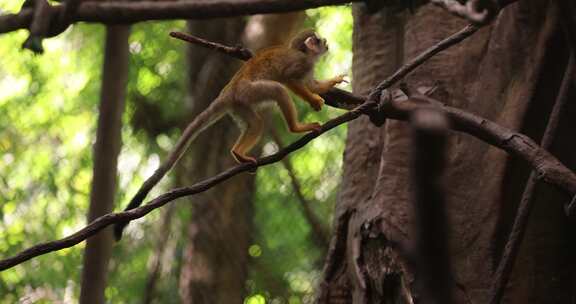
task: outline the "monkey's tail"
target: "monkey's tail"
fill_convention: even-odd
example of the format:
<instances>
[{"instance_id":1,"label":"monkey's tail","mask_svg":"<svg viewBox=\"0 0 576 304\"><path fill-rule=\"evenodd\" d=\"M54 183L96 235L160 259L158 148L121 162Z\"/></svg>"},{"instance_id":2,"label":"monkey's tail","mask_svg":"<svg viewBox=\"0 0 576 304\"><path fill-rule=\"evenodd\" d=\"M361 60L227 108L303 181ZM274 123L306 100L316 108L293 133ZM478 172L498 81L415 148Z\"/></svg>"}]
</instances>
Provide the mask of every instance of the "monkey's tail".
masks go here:
<instances>
[{"instance_id":1,"label":"monkey's tail","mask_svg":"<svg viewBox=\"0 0 576 304\"><path fill-rule=\"evenodd\" d=\"M170 153L167 160L144 182L132 199L124 211L127 211L139 207L150 191L166 174L175 164L179 160L195 137L196 137L205 129L220 119L226 112L228 103L223 101L224 96L220 96L211 103L209 107L198 115L186 128L173 149ZM114 226L114 235L117 242L121 239L124 228L128 225L129 221L116 223Z\"/></svg>"}]
</instances>

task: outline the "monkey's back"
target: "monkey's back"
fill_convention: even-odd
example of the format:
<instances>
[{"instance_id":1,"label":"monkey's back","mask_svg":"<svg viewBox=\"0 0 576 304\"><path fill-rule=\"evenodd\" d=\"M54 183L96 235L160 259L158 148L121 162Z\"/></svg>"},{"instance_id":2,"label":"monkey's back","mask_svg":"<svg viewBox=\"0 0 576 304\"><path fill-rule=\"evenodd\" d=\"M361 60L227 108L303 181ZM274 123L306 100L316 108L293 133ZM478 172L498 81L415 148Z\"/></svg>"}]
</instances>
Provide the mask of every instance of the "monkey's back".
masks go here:
<instances>
[{"instance_id":1,"label":"monkey's back","mask_svg":"<svg viewBox=\"0 0 576 304\"><path fill-rule=\"evenodd\" d=\"M285 83L290 81L303 79L312 73L313 62L306 54L300 51L282 46L276 46L263 49L259 51L241 67L231 81L233 83L243 79L251 81L262 80L271 80Z\"/></svg>"}]
</instances>

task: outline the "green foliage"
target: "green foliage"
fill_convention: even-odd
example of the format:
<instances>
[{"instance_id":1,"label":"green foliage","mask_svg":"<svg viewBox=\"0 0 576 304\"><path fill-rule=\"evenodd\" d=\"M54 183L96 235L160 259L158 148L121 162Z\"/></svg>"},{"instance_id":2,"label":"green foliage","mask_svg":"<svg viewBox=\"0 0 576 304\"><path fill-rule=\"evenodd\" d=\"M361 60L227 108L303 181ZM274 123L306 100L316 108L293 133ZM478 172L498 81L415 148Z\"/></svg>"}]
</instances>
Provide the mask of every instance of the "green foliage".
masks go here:
<instances>
[{"instance_id":1,"label":"green foliage","mask_svg":"<svg viewBox=\"0 0 576 304\"><path fill-rule=\"evenodd\" d=\"M3 259L33 245L66 236L85 225L92 172L92 145L95 137L104 39L104 26L80 24L73 26L60 36L44 40L45 54L38 56L20 48L28 33L22 30L0 36L0 250ZM118 166L119 171L117 203L123 206L174 143L180 131L173 122L183 120L186 82L185 71L185 43L168 37L169 30L184 28L184 22L143 23L133 26L130 41L131 58L126 111L123 130L123 146ZM302 215L300 203L293 193L287 172L280 163L258 170L254 242L248 251L252 258L246 303L304 303L310 298L321 268L323 250L311 242L309 224ZM76 302L79 294L83 244L42 256L0 273L0 303L14 303L26 298L37 303ZM311 203L315 214L329 227L338 187L346 129L341 127L326 134L292 155L290 159L305 196ZM108 287L106 293L110 303L137 303L141 301L156 240L149 232L159 219L159 212L155 212L132 226L122 243L114 248ZM308 25L317 27L330 44L330 55L318 65L317 75L321 78L350 73L351 57L351 16L349 7L331 7L309 11ZM162 275L157 294L159 303L177 303L180 254L186 240L182 237L170 245L174 250L173 262ZM343 112L334 108L318 113L310 111L304 103L299 103L299 112L305 121L325 121ZM17 1L0 1L0 12L16 12L22 4ZM299 137L287 133L283 125L278 127L285 145ZM168 188L170 183L168 178L149 197L155 196ZM186 221L189 208L179 208L178 221ZM265 144L265 154L277 149L269 139Z\"/></svg>"},{"instance_id":2,"label":"green foliage","mask_svg":"<svg viewBox=\"0 0 576 304\"><path fill-rule=\"evenodd\" d=\"M21 51L19 47L28 34L22 31L0 36L0 92L0 152L0 206L3 228L0 233L0 250L6 258L25 248L44 241L65 236L84 225L91 177L90 143L93 137L95 118L94 113L98 98L99 68L101 61L100 49L96 47L102 44L102 30L98 27L81 25L57 38L45 41L46 55L34 56L30 51ZM23 296L37 293L61 299L74 281L81 261L82 245L53 254L41 257L0 274L0 303L13 303Z\"/></svg>"}]
</instances>

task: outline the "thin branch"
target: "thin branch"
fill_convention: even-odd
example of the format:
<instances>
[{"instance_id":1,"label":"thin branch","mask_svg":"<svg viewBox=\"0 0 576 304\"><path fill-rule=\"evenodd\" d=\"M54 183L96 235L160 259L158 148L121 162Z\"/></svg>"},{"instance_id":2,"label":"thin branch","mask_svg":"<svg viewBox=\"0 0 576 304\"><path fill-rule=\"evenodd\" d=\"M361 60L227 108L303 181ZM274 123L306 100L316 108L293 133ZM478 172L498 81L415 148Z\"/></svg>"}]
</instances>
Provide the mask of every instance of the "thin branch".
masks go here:
<instances>
[{"instance_id":1,"label":"thin branch","mask_svg":"<svg viewBox=\"0 0 576 304\"><path fill-rule=\"evenodd\" d=\"M247 48L240 46L232 47L210 41L188 34L180 32L171 32L170 36L199 46L214 50L237 59L246 61L253 56L253 51ZM337 108L348 110L350 110L364 102L364 99L348 92L337 88L332 88L328 92L320 95L325 99L327 105Z\"/></svg>"},{"instance_id":2,"label":"thin branch","mask_svg":"<svg viewBox=\"0 0 576 304\"><path fill-rule=\"evenodd\" d=\"M181 32L170 32L170 36L178 39L210 49L220 52L232 57L242 60L246 61L252 57L253 53L250 49L240 46L232 47L228 46L218 43L209 41L192 35Z\"/></svg>"},{"instance_id":3,"label":"thin branch","mask_svg":"<svg viewBox=\"0 0 576 304\"><path fill-rule=\"evenodd\" d=\"M279 13L295 11L331 5L340 5L364 0L245 0L241 1L233 0L215 0L211 1L142 1L131 2L117 1L111 2L99 1L91 1L81 2L71 18L73 23L78 21L112 24L126 24L151 20L202 19L271 13ZM29 27L33 13L31 9L24 9L19 13L0 16L0 33L5 33ZM59 18L64 5L58 5L50 8L52 18Z\"/></svg>"},{"instance_id":4,"label":"thin branch","mask_svg":"<svg viewBox=\"0 0 576 304\"><path fill-rule=\"evenodd\" d=\"M516 217L501 259L495 274L495 279L490 292L491 297L490 304L496 304L500 303L506 286L509 280L521 243L526 231L528 220L534 205L533 195L539 178L538 173L535 169L531 173L523 193ZM548 149L551 145L559 123L560 118L565 108L572 83L576 72L575 63L574 52L571 51L568 64L560 86L559 92L546 127L541 144L544 149Z\"/></svg>"},{"instance_id":5,"label":"thin branch","mask_svg":"<svg viewBox=\"0 0 576 304\"><path fill-rule=\"evenodd\" d=\"M380 99L380 96L383 90L388 88L414 70L429 59L440 52L448 48L461 42L472 35L481 28L475 25L467 25L466 27L429 48L422 53L405 64L392 75L379 84L373 89L368 97L369 100L376 101Z\"/></svg>"},{"instance_id":6,"label":"thin branch","mask_svg":"<svg viewBox=\"0 0 576 304\"><path fill-rule=\"evenodd\" d=\"M445 208L444 188L441 182L445 164L446 136L447 138L448 123L444 113L431 110L420 110L414 112L411 118L412 126L412 162L411 171L412 203L414 210L417 235L414 257L417 275L421 278L416 281L418 290L422 293L423 299L430 303L453 303L451 288L453 284L448 249L448 219Z\"/></svg>"},{"instance_id":7,"label":"thin branch","mask_svg":"<svg viewBox=\"0 0 576 304\"><path fill-rule=\"evenodd\" d=\"M71 247L79 243L92 236L101 230L112 224L130 221L143 217L152 211L170 202L179 198L192 195L203 192L224 181L242 172L252 172L258 167L278 162L288 154L301 148L308 143L322 134L340 125L357 118L371 109L366 105L361 105L355 109L344 114L329 121L322 126L318 132L312 132L308 133L292 144L272 155L258 159L256 164L248 163L240 164L230 168L214 176L197 183L189 187L183 187L174 189L159 196L142 206L128 211L108 214L100 217L93 221L88 225L75 233L69 236L59 240L44 243L33 246L23 251L12 257L0 261L0 271L5 270L37 256L62 249Z\"/></svg>"},{"instance_id":8,"label":"thin branch","mask_svg":"<svg viewBox=\"0 0 576 304\"><path fill-rule=\"evenodd\" d=\"M545 182L555 186L560 190L570 195L576 194L576 174L562 164L559 160L528 137L522 134L499 125L496 123L460 109L447 106L443 106L441 102L425 96L421 96L415 95L410 100L404 101L393 100L389 105L385 105L383 108L387 118L394 119L405 120L408 114L417 109L424 107L431 107L440 109L446 114L450 122L452 130L463 132L473 136L487 143L503 150L528 162L531 166L538 174L538 178Z\"/></svg>"},{"instance_id":9,"label":"thin branch","mask_svg":"<svg viewBox=\"0 0 576 304\"><path fill-rule=\"evenodd\" d=\"M375 105L378 103L382 91L394 84L431 58L435 55L448 48L461 42L475 33L481 27L474 25L467 25L464 28L429 48L422 53L405 64L392 75L383 80L378 86L373 89L369 96L369 101ZM335 107L343 109L350 109L364 102L364 97L360 96L338 89L332 89L325 94L321 94L326 100L326 104ZM238 53L253 53L250 51L243 51L243 48L233 48L186 34L180 33L179 36L186 36L187 39L178 38L194 44L213 49L242 60L247 60Z\"/></svg>"}]
</instances>

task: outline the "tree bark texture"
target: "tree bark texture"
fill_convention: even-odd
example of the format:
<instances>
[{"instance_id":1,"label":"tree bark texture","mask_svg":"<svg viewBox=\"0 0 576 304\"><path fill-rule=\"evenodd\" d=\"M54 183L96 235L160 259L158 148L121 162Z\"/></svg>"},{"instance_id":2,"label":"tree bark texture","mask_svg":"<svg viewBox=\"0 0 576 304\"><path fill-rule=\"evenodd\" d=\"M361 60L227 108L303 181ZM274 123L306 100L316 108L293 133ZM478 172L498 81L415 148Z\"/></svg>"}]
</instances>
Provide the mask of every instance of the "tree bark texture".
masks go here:
<instances>
[{"instance_id":1,"label":"tree bark texture","mask_svg":"<svg viewBox=\"0 0 576 304\"><path fill-rule=\"evenodd\" d=\"M106 40L102 78L102 82L96 142L94 146L94 164L92 185L88 218L89 222L112 211L116 191L117 169L117 162L122 143L121 138L122 117L124 110L126 87L128 76L129 53L128 48L128 41L130 30L130 26L108 26L106 32ZM108 267L113 241L111 230L105 229L93 237L87 240L84 256L80 302L84 304L105 304L105 291L107 279Z\"/></svg>"},{"instance_id":2,"label":"tree bark texture","mask_svg":"<svg viewBox=\"0 0 576 304\"><path fill-rule=\"evenodd\" d=\"M409 179L411 146L409 127L406 122L390 121L377 130L366 121L354 121L350 126L345 158L343 183L337 208L335 237L327 261L319 297L320 303L340 303L337 299L347 299L356 303L408 303L410 298L420 303L431 303L413 288L419 280L417 270L412 266L410 253L416 234L413 211L410 205ZM518 2L509 6L489 25L464 42L439 54L415 71L406 79L411 87L439 86L442 95L439 99L449 105L467 110L540 141L556 96L568 58L568 47L561 26L560 13L556 1L539 0ZM448 141L446 167L443 179L449 223L448 241L453 282L452 291L455 303L488 303L491 280L498 263L530 169L525 163L496 148L467 136L452 133ZM575 226L564 215L561 205L570 199L546 185L538 185L535 197L535 207L504 299L504 303L569 303L574 297L575 267L570 258L575 254L574 236L569 233ZM376 81L391 73L398 61L407 60L465 25L463 21L432 5L420 6L413 15L387 7L375 15L367 15L362 4L354 5L354 89L357 94L365 93ZM563 115L551 152L570 168L576 168L576 144L569 134L575 130L576 104L572 103ZM574 85L569 96L576 97Z\"/></svg>"}]
</instances>

